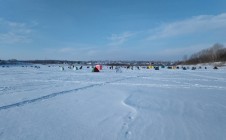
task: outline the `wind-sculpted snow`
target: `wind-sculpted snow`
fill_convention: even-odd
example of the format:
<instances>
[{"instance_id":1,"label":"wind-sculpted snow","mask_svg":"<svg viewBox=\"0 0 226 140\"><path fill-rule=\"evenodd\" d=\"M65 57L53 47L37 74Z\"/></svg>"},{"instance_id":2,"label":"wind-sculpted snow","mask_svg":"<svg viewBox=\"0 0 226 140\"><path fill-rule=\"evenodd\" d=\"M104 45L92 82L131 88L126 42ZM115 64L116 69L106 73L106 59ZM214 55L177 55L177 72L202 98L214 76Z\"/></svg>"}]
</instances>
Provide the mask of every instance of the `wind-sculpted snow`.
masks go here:
<instances>
[{"instance_id":1,"label":"wind-sculpted snow","mask_svg":"<svg viewBox=\"0 0 226 140\"><path fill-rule=\"evenodd\" d=\"M118 73L105 67L100 73L92 73L90 69L86 69L75 71L66 68L62 72L58 66L47 66L41 65L40 69L16 67L0 68L1 81L0 88L0 139L12 140L19 139L28 140L33 139L42 140L42 139L67 140L128 140L224 140L226 136L226 68L221 68L218 70L209 69L185 70L176 70L160 69L159 71L143 69L139 70L132 70L122 69L122 73Z\"/></svg>"}]
</instances>

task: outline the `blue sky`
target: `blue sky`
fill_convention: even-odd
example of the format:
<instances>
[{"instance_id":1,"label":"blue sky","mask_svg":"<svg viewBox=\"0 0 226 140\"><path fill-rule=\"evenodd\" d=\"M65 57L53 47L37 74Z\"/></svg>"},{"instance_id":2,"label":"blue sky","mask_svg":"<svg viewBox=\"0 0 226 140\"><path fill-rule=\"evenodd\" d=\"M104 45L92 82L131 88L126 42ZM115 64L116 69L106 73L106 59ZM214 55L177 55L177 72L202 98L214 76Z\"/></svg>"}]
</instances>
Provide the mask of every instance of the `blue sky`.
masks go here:
<instances>
[{"instance_id":1,"label":"blue sky","mask_svg":"<svg viewBox=\"0 0 226 140\"><path fill-rule=\"evenodd\" d=\"M215 43L220 43L226 45L226 0L170 0L102 0L0 0L0 59L17 59L21 60L30 59L46 59L81 60L178 60L182 59L184 55L189 55L202 49L210 47Z\"/></svg>"}]
</instances>

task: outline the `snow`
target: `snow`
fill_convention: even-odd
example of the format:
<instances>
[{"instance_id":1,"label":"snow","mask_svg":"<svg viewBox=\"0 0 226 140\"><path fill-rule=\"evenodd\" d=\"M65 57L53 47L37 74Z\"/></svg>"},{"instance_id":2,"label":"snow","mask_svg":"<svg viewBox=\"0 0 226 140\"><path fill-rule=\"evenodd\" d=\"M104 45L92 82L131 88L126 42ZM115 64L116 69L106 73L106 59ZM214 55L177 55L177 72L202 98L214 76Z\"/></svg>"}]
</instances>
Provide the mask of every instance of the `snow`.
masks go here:
<instances>
[{"instance_id":1,"label":"snow","mask_svg":"<svg viewBox=\"0 0 226 140\"><path fill-rule=\"evenodd\" d=\"M100 73L91 73L92 69L73 70L69 69L65 66L64 72L56 65L47 66L39 65L41 68L13 66L6 68L0 68L0 140L29 140L33 139L40 140L46 139L63 140L128 140L203 140L225 140L226 134L226 68L222 67L217 70L213 70L209 65L208 69L187 70L177 69L179 70L160 69L159 71L143 69L139 70L132 70L122 69L122 73L117 73L104 67Z\"/></svg>"}]
</instances>

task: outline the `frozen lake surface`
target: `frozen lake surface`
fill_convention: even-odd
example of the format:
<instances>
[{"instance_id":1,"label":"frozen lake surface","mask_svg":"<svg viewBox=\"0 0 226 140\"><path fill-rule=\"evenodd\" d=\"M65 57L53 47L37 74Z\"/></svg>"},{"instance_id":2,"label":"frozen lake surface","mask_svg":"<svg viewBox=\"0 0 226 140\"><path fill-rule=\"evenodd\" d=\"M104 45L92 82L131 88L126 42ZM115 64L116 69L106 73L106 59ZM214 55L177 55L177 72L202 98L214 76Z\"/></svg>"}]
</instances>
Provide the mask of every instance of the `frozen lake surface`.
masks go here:
<instances>
[{"instance_id":1,"label":"frozen lake surface","mask_svg":"<svg viewBox=\"0 0 226 140\"><path fill-rule=\"evenodd\" d=\"M176 70L160 69L159 71L143 69L139 70L129 70L123 69L123 73L116 73L115 70L110 70L105 67L100 73L92 73L90 69L85 68L82 70L75 71L68 69L62 72L58 66L51 67L40 65L41 69L36 69L32 67L15 67L4 68L0 67L0 139L3 140L51 140L154 140L226 140L226 67L215 70L211 69L213 68L192 70Z\"/></svg>"}]
</instances>

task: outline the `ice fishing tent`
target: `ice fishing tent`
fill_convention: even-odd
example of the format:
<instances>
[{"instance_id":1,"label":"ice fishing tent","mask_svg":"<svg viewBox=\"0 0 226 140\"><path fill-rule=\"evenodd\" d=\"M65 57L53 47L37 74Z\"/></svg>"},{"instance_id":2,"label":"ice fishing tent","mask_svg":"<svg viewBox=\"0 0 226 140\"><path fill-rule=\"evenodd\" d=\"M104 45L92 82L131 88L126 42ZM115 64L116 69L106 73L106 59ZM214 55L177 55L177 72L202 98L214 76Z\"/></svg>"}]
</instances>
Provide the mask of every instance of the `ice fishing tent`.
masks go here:
<instances>
[{"instance_id":1,"label":"ice fishing tent","mask_svg":"<svg viewBox=\"0 0 226 140\"><path fill-rule=\"evenodd\" d=\"M100 72L101 69L102 71L102 65L97 65L93 68L92 72Z\"/></svg>"},{"instance_id":2,"label":"ice fishing tent","mask_svg":"<svg viewBox=\"0 0 226 140\"><path fill-rule=\"evenodd\" d=\"M154 67L155 70L159 70L159 67L157 66Z\"/></svg>"},{"instance_id":3,"label":"ice fishing tent","mask_svg":"<svg viewBox=\"0 0 226 140\"><path fill-rule=\"evenodd\" d=\"M78 67L74 67L73 70L78 70Z\"/></svg>"},{"instance_id":4,"label":"ice fishing tent","mask_svg":"<svg viewBox=\"0 0 226 140\"><path fill-rule=\"evenodd\" d=\"M155 67L151 66L147 66L147 69L153 69Z\"/></svg>"},{"instance_id":5,"label":"ice fishing tent","mask_svg":"<svg viewBox=\"0 0 226 140\"><path fill-rule=\"evenodd\" d=\"M217 65L216 67L215 65L213 69L218 69Z\"/></svg>"},{"instance_id":6,"label":"ice fishing tent","mask_svg":"<svg viewBox=\"0 0 226 140\"><path fill-rule=\"evenodd\" d=\"M169 66L166 68L171 69L172 69L172 66Z\"/></svg>"},{"instance_id":7,"label":"ice fishing tent","mask_svg":"<svg viewBox=\"0 0 226 140\"><path fill-rule=\"evenodd\" d=\"M115 70L116 68L116 73L122 73L122 71L120 67L116 67Z\"/></svg>"},{"instance_id":8,"label":"ice fishing tent","mask_svg":"<svg viewBox=\"0 0 226 140\"><path fill-rule=\"evenodd\" d=\"M61 67L60 70L63 71L64 71L64 67Z\"/></svg>"},{"instance_id":9,"label":"ice fishing tent","mask_svg":"<svg viewBox=\"0 0 226 140\"><path fill-rule=\"evenodd\" d=\"M101 69L102 71L102 65L96 65L95 67L100 71Z\"/></svg>"},{"instance_id":10,"label":"ice fishing tent","mask_svg":"<svg viewBox=\"0 0 226 140\"><path fill-rule=\"evenodd\" d=\"M100 70L98 68L94 67L92 71L93 72L100 72Z\"/></svg>"}]
</instances>

